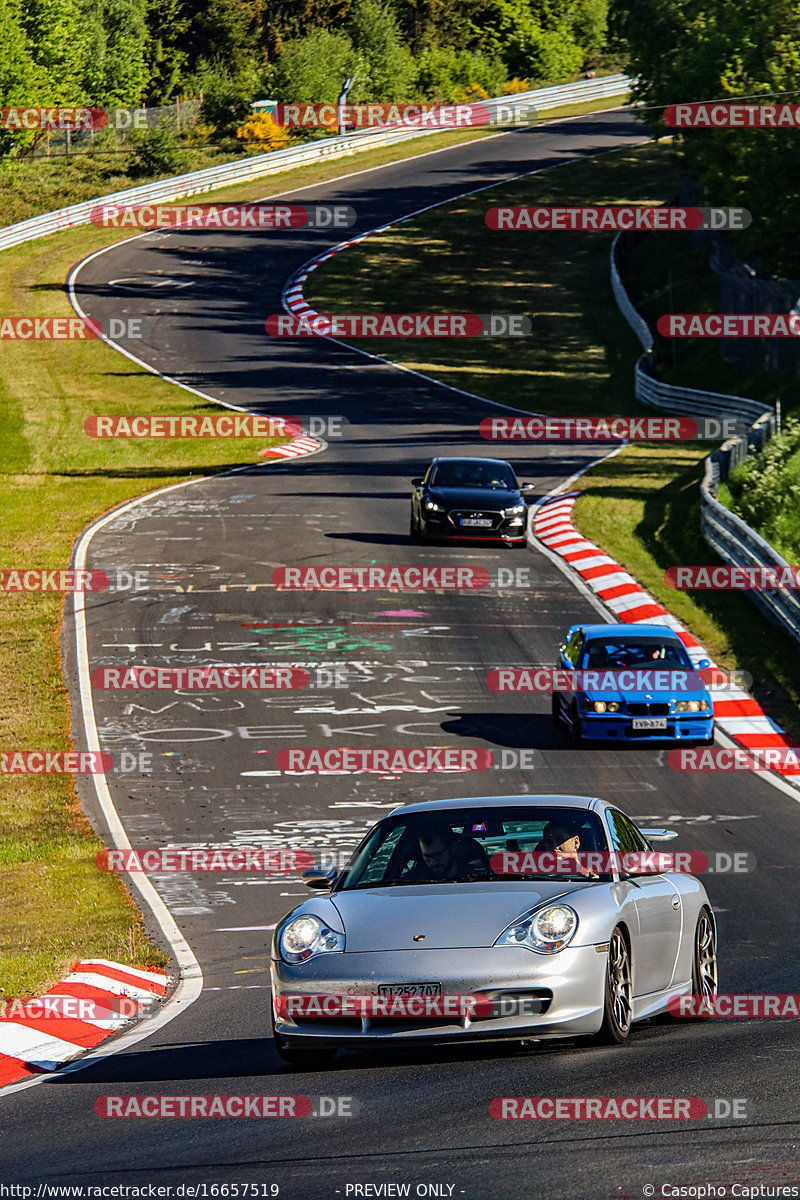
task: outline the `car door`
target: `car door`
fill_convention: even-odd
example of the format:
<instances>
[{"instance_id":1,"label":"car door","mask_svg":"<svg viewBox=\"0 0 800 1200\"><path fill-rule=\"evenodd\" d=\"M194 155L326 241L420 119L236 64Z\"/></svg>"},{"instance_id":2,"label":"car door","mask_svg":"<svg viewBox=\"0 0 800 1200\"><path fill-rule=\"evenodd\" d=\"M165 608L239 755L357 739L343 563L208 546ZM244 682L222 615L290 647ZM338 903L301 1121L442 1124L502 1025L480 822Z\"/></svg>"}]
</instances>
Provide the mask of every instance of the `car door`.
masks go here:
<instances>
[{"instance_id":1,"label":"car door","mask_svg":"<svg viewBox=\"0 0 800 1200\"><path fill-rule=\"evenodd\" d=\"M571 633L566 642L560 649L558 665L559 669L573 670L577 666L585 639L583 628L576 628ZM554 693L563 709L569 710L574 698L573 693Z\"/></svg>"},{"instance_id":2,"label":"car door","mask_svg":"<svg viewBox=\"0 0 800 1200\"><path fill-rule=\"evenodd\" d=\"M681 934L683 917L681 896L676 886L663 875L644 875L624 879L637 915L638 929L633 948L634 995L640 996L666 989L672 980ZM618 810L609 809L606 813L612 849L622 854L650 849L647 843L630 819Z\"/></svg>"}]
</instances>

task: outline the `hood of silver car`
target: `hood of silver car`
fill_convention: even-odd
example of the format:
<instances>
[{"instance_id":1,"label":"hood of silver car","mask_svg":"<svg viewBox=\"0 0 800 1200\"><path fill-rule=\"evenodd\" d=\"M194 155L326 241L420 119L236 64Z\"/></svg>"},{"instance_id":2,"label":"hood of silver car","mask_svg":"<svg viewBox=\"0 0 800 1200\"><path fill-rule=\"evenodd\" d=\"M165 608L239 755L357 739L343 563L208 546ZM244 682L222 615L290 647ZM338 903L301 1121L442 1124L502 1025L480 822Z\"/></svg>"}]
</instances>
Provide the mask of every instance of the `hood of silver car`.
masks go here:
<instances>
[{"instance_id":1,"label":"hood of silver car","mask_svg":"<svg viewBox=\"0 0 800 1200\"><path fill-rule=\"evenodd\" d=\"M541 902L587 886L586 884L561 881L548 881L496 883L489 885L464 883L402 886L337 892L331 898L343 921L345 933L345 953L411 949L443 949L491 946L514 919Z\"/></svg>"}]
</instances>

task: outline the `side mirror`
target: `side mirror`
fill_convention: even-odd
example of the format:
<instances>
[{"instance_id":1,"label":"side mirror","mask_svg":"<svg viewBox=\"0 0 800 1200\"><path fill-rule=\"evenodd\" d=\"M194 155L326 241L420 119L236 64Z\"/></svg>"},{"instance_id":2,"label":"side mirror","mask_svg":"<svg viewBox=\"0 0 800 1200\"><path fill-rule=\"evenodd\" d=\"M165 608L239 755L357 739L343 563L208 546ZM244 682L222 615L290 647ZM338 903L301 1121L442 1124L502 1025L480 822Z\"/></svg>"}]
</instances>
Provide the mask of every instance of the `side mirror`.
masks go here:
<instances>
[{"instance_id":1,"label":"side mirror","mask_svg":"<svg viewBox=\"0 0 800 1200\"><path fill-rule=\"evenodd\" d=\"M678 831L676 831L660 827L646 829L640 828L641 834L649 841L671 841L679 836Z\"/></svg>"},{"instance_id":2,"label":"side mirror","mask_svg":"<svg viewBox=\"0 0 800 1200\"><path fill-rule=\"evenodd\" d=\"M323 871L318 868L311 868L303 872L301 877L306 886L315 890L329 890L336 881L338 875L336 869L332 867L327 870Z\"/></svg>"},{"instance_id":3,"label":"side mirror","mask_svg":"<svg viewBox=\"0 0 800 1200\"><path fill-rule=\"evenodd\" d=\"M423 478L419 477L420 478L411 478L411 482L413 486L420 486L423 482Z\"/></svg>"},{"instance_id":4,"label":"side mirror","mask_svg":"<svg viewBox=\"0 0 800 1200\"><path fill-rule=\"evenodd\" d=\"M707 658L703 658L698 661L696 670L702 670L710 667L712 662Z\"/></svg>"}]
</instances>

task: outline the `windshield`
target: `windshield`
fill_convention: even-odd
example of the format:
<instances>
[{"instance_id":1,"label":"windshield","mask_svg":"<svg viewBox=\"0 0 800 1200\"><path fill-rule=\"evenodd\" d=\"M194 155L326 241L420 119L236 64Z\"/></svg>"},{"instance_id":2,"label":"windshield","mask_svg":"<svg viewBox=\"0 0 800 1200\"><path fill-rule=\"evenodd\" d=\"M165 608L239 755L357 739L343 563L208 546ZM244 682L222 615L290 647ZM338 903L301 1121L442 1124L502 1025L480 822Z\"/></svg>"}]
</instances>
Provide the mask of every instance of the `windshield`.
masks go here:
<instances>
[{"instance_id":1,"label":"windshield","mask_svg":"<svg viewBox=\"0 0 800 1200\"><path fill-rule=\"evenodd\" d=\"M684 669L693 670L692 662L682 644L675 639L666 639L654 637L596 638L590 640L585 644L579 665L580 669Z\"/></svg>"},{"instance_id":2,"label":"windshield","mask_svg":"<svg viewBox=\"0 0 800 1200\"><path fill-rule=\"evenodd\" d=\"M470 488L501 490L517 490L518 484L515 475L508 465L477 460L442 461L435 469L431 485L437 487Z\"/></svg>"},{"instance_id":3,"label":"windshield","mask_svg":"<svg viewBox=\"0 0 800 1200\"><path fill-rule=\"evenodd\" d=\"M583 809L552 807L521 808L497 806L489 810L476 808L443 810L435 815L422 814L398 815L380 822L366 837L335 890L397 886L422 883L491 881L528 878L559 880L605 878L602 871L590 871L580 863L585 853L608 851L608 844L598 816Z\"/></svg>"}]
</instances>

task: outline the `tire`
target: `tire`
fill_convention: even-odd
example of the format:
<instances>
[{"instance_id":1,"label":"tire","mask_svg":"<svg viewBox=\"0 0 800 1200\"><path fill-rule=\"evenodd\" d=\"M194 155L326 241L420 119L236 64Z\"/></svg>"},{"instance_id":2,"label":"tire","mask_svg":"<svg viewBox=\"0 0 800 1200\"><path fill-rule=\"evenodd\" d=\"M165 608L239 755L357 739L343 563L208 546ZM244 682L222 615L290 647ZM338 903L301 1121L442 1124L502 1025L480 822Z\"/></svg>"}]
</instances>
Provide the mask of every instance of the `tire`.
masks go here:
<instances>
[{"instance_id":1,"label":"tire","mask_svg":"<svg viewBox=\"0 0 800 1200\"><path fill-rule=\"evenodd\" d=\"M414 516L414 511L412 506L410 518L410 526L409 530L411 539L418 540L420 539L420 532L418 519Z\"/></svg>"},{"instance_id":2,"label":"tire","mask_svg":"<svg viewBox=\"0 0 800 1200\"><path fill-rule=\"evenodd\" d=\"M705 905L699 913L695 934L693 956L692 985L692 994L712 1000L716 998L718 990L718 977L716 948L717 942L714 916ZM696 1019L707 1020L712 1014L708 1012L698 1014Z\"/></svg>"},{"instance_id":3,"label":"tire","mask_svg":"<svg viewBox=\"0 0 800 1200\"><path fill-rule=\"evenodd\" d=\"M583 736L581 730L579 717L576 702L571 705L571 725L569 731L570 740L573 748L579 748L583 743Z\"/></svg>"},{"instance_id":4,"label":"tire","mask_svg":"<svg viewBox=\"0 0 800 1200\"><path fill-rule=\"evenodd\" d=\"M630 954L621 926L616 926L611 936L605 977L603 1022L596 1038L597 1043L608 1045L620 1045L625 1043L629 1037L632 1021L632 978Z\"/></svg>"},{"instance_id":5,"label":"tire","mask_svg":"<svg viewBox=\"0 0 800 1200\"><path fill-rule=\"evenodd\" d=\"M561 705L559 696L556 692L551 695L551 712L553 723L557 728L562 726Z\"/></svg>"}]
</instances>

